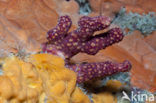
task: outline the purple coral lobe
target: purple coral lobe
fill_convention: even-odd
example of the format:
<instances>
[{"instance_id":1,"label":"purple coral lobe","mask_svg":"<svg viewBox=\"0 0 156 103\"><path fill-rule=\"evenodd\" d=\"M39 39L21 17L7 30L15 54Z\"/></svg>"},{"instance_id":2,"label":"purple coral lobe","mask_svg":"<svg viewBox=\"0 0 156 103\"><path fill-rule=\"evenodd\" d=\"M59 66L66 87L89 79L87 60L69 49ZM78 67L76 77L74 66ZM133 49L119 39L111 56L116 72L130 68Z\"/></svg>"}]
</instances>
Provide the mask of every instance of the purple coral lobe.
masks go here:
<instances>
[{"instance_id":1,"label":"purple coral lobe","mask_svg":"<svg viewBox=\"0 0 156 103\"><path fill-rule=\"evenodd\" d=\"M103 35L106 35L102 37L100 36L101 37L96 37L85 43L84 44L83 46L82 44L81 51L82 52L84 52L91 55L95 55L99 50L106 48L106 47L118 42L122 40L123 36L123 34L119 28L114 28L112 29L105 34Z\"/></svg>"},{"instance_id":2,"label":"purple coral lobe","mask_svg":"<svg viewBox=\"0 0 156 103\"><path fill-rule=\"evenodd\" d=\"M77 30L78 33L77 33L81 39L85 41L86 40L90 37L93 36L93 35L95 31L99 31L104 29L108 27L110 25L111 21L109 17L100 16L94 17L90 17L84 16L82 17L81 17L78 23L79 27Z\"/></svg>"},{"instance_id":3,"label":"purple coral lobe","mask_svg":"<svg viewBox=\"0 0 156 103\"><path fill-rule=\"evenodd\" d=\"M66 35L71 26L72 22L69 16L61 16L59 19L58 23L56 27L49 31L48 30L47 36L47 40L50 41L58 40Z\"/></svg>"},{"instance_id":4,"label":"purple coral lobe","mask_svg":"<svg viewBox=\"0 0 156 103\"><path fill-rule=\"evenodd\" d=\"M102 16L92 17L85 16L81 17L78 23L79 27L84 28L82 27L86 27L93 30L94 31L96 31L104 29L110 25L111 21L109 17Z\"/></svg>"},{"instance_id":5,"label":"purple coral lobe","mask_svg":"<svg viewBox=\"0 0 156 103\"><path fill-rule=\"evenodd\" d=\"M76 72L78 76L77 78L77 82L79 83L86 82L93 79L98 78L99 78L115 74L116 73L122 72L126 72L130 70L131 66L130 62L126 60L126 61L123 62L118 64L119 63L115 63L110 61L95 63L80 64L74 67L75 66L68 66L70 69Z\"/></svg>"}]
</instances>

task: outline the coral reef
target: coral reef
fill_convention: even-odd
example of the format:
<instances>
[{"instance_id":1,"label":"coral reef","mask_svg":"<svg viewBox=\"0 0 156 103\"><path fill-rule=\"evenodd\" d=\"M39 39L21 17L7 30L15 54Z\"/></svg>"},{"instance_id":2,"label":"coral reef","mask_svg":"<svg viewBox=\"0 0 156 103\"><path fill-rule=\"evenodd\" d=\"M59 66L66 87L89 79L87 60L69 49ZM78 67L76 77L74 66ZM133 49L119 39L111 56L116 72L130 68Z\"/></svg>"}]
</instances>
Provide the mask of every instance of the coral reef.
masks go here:
<instances>
[{"instance_id":1,"label":"coral reef","mask_svg":"<svg viewBox=\"0 0 156 103\"><path fill-rule=\"evenodd\" d=\"M76 23L81 15L82 14L92 16L102 15L106 15L110 17L115 17L119 11L121 6L126 7L125 16L130 14L126 12L132 11L132 17L135 16L144 20L139 20L139 25L140 31L144 30L150 33L153 28L149 28L149 24L150 25L154 26L154 17L148 16L148 12L156 11L155 4L156 6L156 0L76 0L80 2L76 2L75 0L35 0L37 1L29 0L1 0L0 3L0 44L0 65L2 57L8 57L12 52L17 56L23 61L23 57L36 53L40 51L40 44L46 41L46 32L57 24L57 20L60 15L69 15L72 19L72 23L71 27L65 36L66 37L69 32L78 27ZM74 71L79 69L74 69L76 65L70 64L68 58L73 63L77 63L77 68L78 67L84 70L82 66L87 65L88 66L87 70L89 70L88 68L92 67L91 70L98 69L94 67L93 68L92 64L106 63L102 61L114 61L110 63L120 62L122 63L126 58L133 64L132 69L129 73L125 73L121 72L114 75L108 75L100 81L100 86L108 85L108 87L111 87L110 83L111 84L119 89L121 89L115 82L117 80L121 81L122 85L130 83L133 87L134 86L154 92L156 91L156 51L156 32L152 32L152 35L143 36L139 31L135 31L130 35L126 35L122 41L118 44L112 45L94 55L88 55L86 53L93 54L87 51L87 53L80 51L77 56L73 54L66 59L66 67L68 67ZM99 93L94 94L93 92L89 95L90 99L96 103L102 103L123 102L120 97L116 99L114 92L110 93L104 93L108 88L104 86L102 93ZM87 102L81 98L85 98L88 102L87 96L83 94L83 93L87 94L87 90L82 93L81 89L76 87L71 94L70 102L76 102L83 103ZM54 82L59 88L54 87L53 92L57 94L64 89L62 81L57 79L57 75L58 76L62 77L63 72L51 73L59 82L60 83ZM25 90L26 85L23 85L23 81L26 80L22 78L27 75L35 73L37 68L33 67L24 69L24 71L30 69L30 72L25 75L20 75L21 79L17 82L12 81L13 84L22 84L21 88L22 86ZM17 61L7 65L11 65L7 72L15 70L14 67ZM0 75L7 75L6 71L3 71L2 68L5 70L1 64L0 66ZM9 84L5 84L3 81L8 81L4 78L1 79L5 79L1 81L2 89L6 87L7 88ZM42 64L47 61L48 68L53 68L49 64L51 59L43 60ZM18 98L20 94L22 96L26 92L18 92L19 94L18 96L13 96L13 99ZM45 94L43 93L40 100L46 102ZM55 52L51 54L56 54L60 48L59 46L55 49L56 45L54 45ZM70 80L73 79L71 75L76 78L72 71L69 73ZM25 65L17 65L17 72ZM65 58L64 54L62 55L63 52L60 49L59 55ZM13 93L8 89L3 91L5 95L7 90L9 93ZM91 39L101 37L99 36L91 36ZM46 85L51 82L47 77ZM127 20L128 18L131 22L132 19L128 17L125 22L130 24ZM125 21L123 20L119 20L119 25ZM57 95L52 97L54 98L63 97ZM132 29L136 29L136 26L131 25ZM89 36L89 40L83 40L83 42L91 41ZM30 100L29 96L29 92L26 97ZM35 93L32 98L36 99ZM104 37L109 32L106 32L103 36ZM81 74L85 74L85 72L80 71ZM51 57L49 54L45 58ZM50 74L42 73L47 76ZM148 25L143 23L147 21ZM148 27L149 29L144 29L144 27ZM61 99L59 98L58 102L60 103ZM14 100L12 102L18 103L18 102ZM144 13L147 15L139 15ZM96 76L96 72L92 73ZM68 85L69 81L65 81ZM9 79L12 78L9 74ZM131 82L128 81L131 77ZM38 56L42 58L45 56ZM60 65L55 62L57 66ZM67 97L65 101L70 98ZM29 77L28 81L31 80ZM95 84L96 79L93 83ZM32 81L37 81L33 79ZM86 83L90 86L92 85ZM138 14L134 14L137 12ZM70 51L72 50L66 49ZM12 100L12 98L8 100ZM59 41L58 37L57 40ZM40 88L36 89L39 90ZM74 88L70 86L69 87ZM37 94L40 95L40 93ZM31 102L34 103L34 101Z\"/></svg>"},{"instance_id":2,"label":"coral reef","mask_svg":"<svg viewBox=\"0 0 156 103\"><path fill-rule=\"evenodd\" d=\"M68 60L73 56L80 52L83 52L91 55L95 55L98 51L107 47L122 40L123 39L123 35L121 30L117 27L111 29L104 33L93 36L94 32L98 31L103 30L110 26L111 21L109 17L102 16L92 17L85 16L81 17L79 21L78 22L79 27L71 32L67 33L71 25L71 21L69 17L70 16L61 16L58 21L58 23L56 27L50 30L47 34L47 39L48 41L42 45L42 51L60 56ZM80 83L88 81L97 78L101 78L110 75L120 72L125 72L130 70L131 66L130 62L129 61L125 61L119 64L114 62L109 61L105 61L107 62L95 63L79 64L75 65L68 63L65 65L69 68L77 73L78 77L77 82Z\"/></svg>"}]
</instances>

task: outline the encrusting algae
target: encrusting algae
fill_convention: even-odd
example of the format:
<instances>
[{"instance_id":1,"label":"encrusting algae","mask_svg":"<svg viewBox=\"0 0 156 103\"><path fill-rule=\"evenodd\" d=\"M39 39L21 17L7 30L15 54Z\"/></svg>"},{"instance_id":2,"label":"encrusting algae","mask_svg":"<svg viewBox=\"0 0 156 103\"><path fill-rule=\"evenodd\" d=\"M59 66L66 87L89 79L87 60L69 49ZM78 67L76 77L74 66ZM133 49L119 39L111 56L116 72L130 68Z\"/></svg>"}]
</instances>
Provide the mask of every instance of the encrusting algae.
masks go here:
<instances>
[{"instance_id":1,"label":"encrusting algae","mask_svg":"<svg viewBox=\"0 0 156 103\"><path fill-rule=\"evenodd\" d=\"M28 57L25 61L20 59L19 58L14 56L6 58L4 61L3 67L3 75L0 76L0 83L1 81L0 90L0 103L52 103L90 103L88 96L87 96L77 87L76 86L76 73L64 67L64 60L61 58L53 55L47 54L36 54Z\"/></svg>"}]
</instances>

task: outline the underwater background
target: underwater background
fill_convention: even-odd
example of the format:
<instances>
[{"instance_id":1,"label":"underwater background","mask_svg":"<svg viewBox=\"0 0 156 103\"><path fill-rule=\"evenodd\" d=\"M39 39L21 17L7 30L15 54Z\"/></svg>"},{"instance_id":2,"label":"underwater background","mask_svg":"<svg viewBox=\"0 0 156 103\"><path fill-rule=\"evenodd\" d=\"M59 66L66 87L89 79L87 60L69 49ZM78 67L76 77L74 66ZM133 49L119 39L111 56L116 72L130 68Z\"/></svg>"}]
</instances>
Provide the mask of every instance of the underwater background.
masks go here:
<instances>
[{"instance_id":1,"label":"underwater background","mask_svg":"<svg viewBox=\"0 0 156 103\"><path fill-rule=\"evenodd\" d=\"M85 83L79 83L79 77L77 80L78 83L75 83L76 87L79 87L83 93L78 95L72 100L62 100L55 102L46 102L49 103L156 103L156 13L156 0L0 0L0 51L1 75L3 75L3 64L5 64L4 59L13 55L22 59L32 54L47 53L48 46L45 50L42 44L47 43L47 38L48 31L56 27L59 21L61 16L68 15L72 22L69 33L84 25L78 24L78 22L82 16L91 17L86 19L83 21L88 21L92 18L99 16L106 16L110 18L110 22L111 26L105 31L101 31L97 32L97 36L99 33L108 32L112 29L120 33L117 28L122 28L124 38L119 41L115 41L114 40L115 44L108 43L105 48L100 48L98 52L94 53L90 53L86 50L80 52L74 51L70 54L68 51L64 50L66 54L70 57L70 64L78 64L80 69L82 65L79 66L79 64L93 63L97 63L107 61L111 61L120 63L127 59L131 64L131 70L126 69L127 71L117 73L113 75L109 75L94 81ZM123 91L131 98L131 93L146 94L154 94L155 100L151 102L144 99L139 101L136 96L137 101L128 100L123 98ZM26 101L14 102L9 101L11 97L5 102L0 102L1 103L27 103ZM76 100L83 97L89 101L82 101L76 102ZM28 103L43 103L38 101L30 101ZM68 65L66 67L72 70L75 67L71 67ZM0 90L0 96L1 98L4 91ZM59 75L65 75L61 71ZM107 19L104 18L103 21L107 22ZM66 75L67 77L72 78L70 75ZM61 26L67 22L62 22ZM60 42L64 44L68 42ZM59 41L61 37L59 39L55 39ZM123 69L125 67L122 65ZM72 71L79 72L74 70ZM67 60L69 59L67 56ZM66 58L65 61L66 64Z\"/></svg>"}]
</instances>

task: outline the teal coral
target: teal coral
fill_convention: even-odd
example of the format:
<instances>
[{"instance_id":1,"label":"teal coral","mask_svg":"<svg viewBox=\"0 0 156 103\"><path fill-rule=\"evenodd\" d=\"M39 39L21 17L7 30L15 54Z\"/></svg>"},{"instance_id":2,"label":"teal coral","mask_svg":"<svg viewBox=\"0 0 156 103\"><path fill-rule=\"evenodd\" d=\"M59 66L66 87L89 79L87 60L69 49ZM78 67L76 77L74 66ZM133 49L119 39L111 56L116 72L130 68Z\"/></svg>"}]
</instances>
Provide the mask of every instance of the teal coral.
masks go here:
<instances>
[{"instance_id":1,"label":"teal coral","mask_svg":"<svg viewBox=\"0 0 156 103\"><path fill-rule=\"evenodd\" d=\"M147 14L143 14L141 15L137 13L131 13L133 12L127 13L126 14L126 9L124 8L122 8L115 19L114 19L113 23L118 25L123 29L127 29L131 30L127 33L130 33L134 31L135 30L139 30L142 34L147 35L151 33L156 30L156 17L154 12L150 12Z\"/></svg>"}]
</instances>

